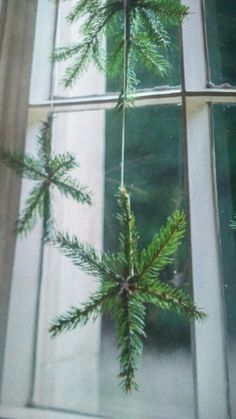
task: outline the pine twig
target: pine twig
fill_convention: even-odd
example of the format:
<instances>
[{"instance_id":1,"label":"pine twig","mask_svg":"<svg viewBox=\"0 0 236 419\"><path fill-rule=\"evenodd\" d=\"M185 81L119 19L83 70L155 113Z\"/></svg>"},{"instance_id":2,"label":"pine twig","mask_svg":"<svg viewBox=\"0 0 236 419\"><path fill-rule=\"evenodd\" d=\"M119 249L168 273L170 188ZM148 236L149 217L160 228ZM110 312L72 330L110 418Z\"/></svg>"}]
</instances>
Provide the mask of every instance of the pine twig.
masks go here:
<instances>
[{"instance_id":1,"label":"pine twig","mask_svg":"<svg viewBox=\"0 0 236 419\"><path fill-rule=\"evenodd\" d=\"M118 197L118 202L120 210L118 217L121 229L119 237L119 250L115 255L107 252L98 255L93 248L80 242L75 236L71 238L66 234L57 233L52 241L72 262L82 270L92 275L100 281L100 288L98 292L91 296L89 301L80 309L74 307L64 314L55 319L50 329L51 335L57 335L66 330L73 329L80 324L86 324L90 317L96 318L106 311L110 312L115 321L117 330L117 344L119 351L119 355L121 387L126 393L138 388L135 377L137 372L142 352L143 342L145 335L145 307L147 303L158 307L163 310L171 310L178 314L183 314L188 318L203 321L207 317L203 311L197 308L191 297L179 289L160 280L159 276L164 267L171 262L171 257L176 251L183 237L186 226L185 215L180 211L175 211L167 220L166 225L161 228L159 233L155 235L148 247L140 252L137 248L138 234L136 230L135 218L131 210L129 195L125 188L121 188Z\"/></svg>"},{"instance_id":2,"label":"pine twig","mask_svg":"<svg viewBox=\"0 0 236 419\"><path fill-rule=\"evenodd\" d=\"M86 15L86 20L80 29L79 41L71 46L58 48L54 51L53 60L58 61L64 61L69 60L70 63L65 72L64 83L66 87L70 87L81 75L92 62L99 70L103 69L109 75L117 76L122 87L119 99L118 107L121 108L131 103L127 98L126 92L132 92L138 84L135 70L137 62L142 62L145 67L162 76L168 71L169 64L163 55L163 49L170 47L170 38L165 24L179 25L188 12L188 8L176 0L127 0L126 19L126 39L123 38L123 32L122 28L124 20L123 0L111 0L104 2L92 0L81 1L80 0L69 14L67 19L69 23L74 23ZM114 42L114 49L106 55L102 46L105 34L108 41ZM120 68L127 68L126 87L124 90ZM127 52L124 60L123 53L126 42Z\"/></svg>"},{"instance_id":3,"label":"pine twig","mask_svg":"<svg viewBox=\"0 0 236 419\"><path fill-rule=\"evenodd\" d=\"M67 174L73 169L79 166L74 154L68 153L52 155L52 135L53 115L49 113L45 122L42 123L40 131L37 138L37 156L35 157L26 153L16 152L11 152L7 150L1 150L0 154L0 158L6 166L13 170L20 176L37 182L29 194L26 200L24 209L22 210L17 219L15 229L18 234L27 234L33 227L39 216L43 219L43 237L44 241L48 241L53 230L54 225L51 201L52 201L51 186L56 186L66 197L70 197L81 203L92 204L91 195L87 188Z\"/></svg>"}]
</instances>

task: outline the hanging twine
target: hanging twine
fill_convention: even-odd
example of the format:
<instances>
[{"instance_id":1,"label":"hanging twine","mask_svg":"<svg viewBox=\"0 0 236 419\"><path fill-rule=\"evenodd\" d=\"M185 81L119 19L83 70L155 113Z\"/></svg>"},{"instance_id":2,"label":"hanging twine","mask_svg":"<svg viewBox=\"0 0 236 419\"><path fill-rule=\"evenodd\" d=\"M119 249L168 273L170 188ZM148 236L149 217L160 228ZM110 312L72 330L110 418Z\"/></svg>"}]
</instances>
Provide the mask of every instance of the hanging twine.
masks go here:
<instances>
[{"instance_id":1,"label":"hanging twine","mask_svg":"<svg viewBox=\"0 0 236 419\"><path fill-rule=\"evenodd\" d=\"M123 77L123 97L122 118L122 135L121 156L121 182L120 187L123 188L124 186L124 166L125 150L126 128L126 106L125 101L126 103L127 89L127 69L128 65L127 60L127 0L124 0L124 56Z\"/></svg>"},{"instance_id":2,"label":"hanging twine","mask_svg":"<svg viewBox=\"0 0 236 419\"><path fill-rule=\"evenodd\" d=\"M52 63L51 76L50 97L50 113L53 114L54 110L54 97L55 81L55 66L54 62ZM55 36L54 37L55 39Z\"/></svg>"},{"instance_id":3,"label":"hanging twine","mask_svg":"<svg viewBox=\"0 0 236 419\"><path fill-rule=\"evenodd\" d=\"M53 114L54 110L54 102L55 84L55 63L53 59L52 61L51 75L50 84L50 113ZM55 23L55 27L53 35L53 49L55 48L56 44L58 29L59 11L59 3L56 7Z\"/></svg>"}]
</instances>

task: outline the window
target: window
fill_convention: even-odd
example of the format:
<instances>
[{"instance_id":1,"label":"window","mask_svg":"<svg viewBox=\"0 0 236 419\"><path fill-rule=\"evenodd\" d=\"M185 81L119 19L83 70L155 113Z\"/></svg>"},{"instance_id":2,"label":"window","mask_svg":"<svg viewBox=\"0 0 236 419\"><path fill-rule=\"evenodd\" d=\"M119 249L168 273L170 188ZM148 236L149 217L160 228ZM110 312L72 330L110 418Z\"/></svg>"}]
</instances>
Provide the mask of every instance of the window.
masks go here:
<instances>
[{"instance_id":1,"label":"window","mask_svg":"<svg viewBox=\"0 0 236 419\"><path fill-rule=\"evenodd\" d=\"M185 208L189 218L188 236L166 275L178 286L191 287L196 303L208 313L209 319L203 324L188 324L182 319L148 310L148 334L139 379L141 392L127 398L118 389L113 327L109 317L54 340L49 339L47 326L51 319L72 304L78 305L95 287L94 281L77 270L53 248L47 246L41 282L38 270L40 255L40 225L25 239L14 240L11 230L17 211L19 199L22 203L30 185L25 181L21 185L12 174L3 168L4 178L0 185L2 228L2 258L0 298L1 340L4 344L0 349L1 404L0 415L6 417L38 419L53 418L112 417L122 419L184 419L221 419L235 416L236 408L233 396L236 383L235 360L235 311L233 306L235 262L234 234L227 228L235 210L234 172L235 54L231 43L235 41L234 27L235 13L233 2L184 0L191 10L180 32L173 31L174 46L169 57L174 67L166 79L158 80L140 70L141 86L136 95L135 106L129 110L127 119L126 182L130 187L139 229L142 237L141 246L145 244L174 208ZM91 209L59 201L55 194L58 229L75 233L98 248L116 248L115 200L113 196L119 183L120 129L119 116L112 111L117 98L115 80L108 80L91 68L73 88L65 91L61 83L65 65L57 64L53 72L48 58L54 45L61 45L71 41L76 34L74 27L66 25L65 19L72 2L50 2L46 0L13 2L2 1L2 10L5 24L0 34L2 47L1 102L3 111L0 119L3 145L22 148L27 127L25 149L33 151L39 123L50 109L50 98L53 90L55 119L53 146L55 150L70 150L77 153L81 164L77 177L94 191L96 206Z\"/></svg>"}]
</instances>

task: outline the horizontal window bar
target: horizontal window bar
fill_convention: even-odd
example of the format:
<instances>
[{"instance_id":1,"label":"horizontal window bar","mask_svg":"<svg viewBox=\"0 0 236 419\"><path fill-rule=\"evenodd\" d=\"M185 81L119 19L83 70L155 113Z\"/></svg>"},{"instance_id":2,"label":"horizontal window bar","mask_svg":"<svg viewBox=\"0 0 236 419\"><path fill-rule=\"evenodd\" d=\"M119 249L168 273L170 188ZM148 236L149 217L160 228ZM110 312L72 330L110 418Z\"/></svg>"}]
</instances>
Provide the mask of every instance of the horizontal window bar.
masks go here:
<instances>
[{"instance_id":1,"label":"horizontal window bar","mask_svg":"<svg viewBox=\"0 0 236 419\"><path fill-rule=\"evenodd\" d=\"M175 104L181 104L181 97L188 97L199 102L208 103L236 103L236 89L222 89L216 88L214 89L206 89L198 91L181 91L180 89L156 90L155 89L138 92L134 95L134 105L137 106ZM118 98L118 94L116 93L102 95L71 98L55 98L53 104L55 112L70 112L82 110L97 109L108 109L112 108L116 105ZM45 108L45 110L50 110L51 106L51 101L46 101L41 103L33 103L29 104L29 108Z\"/></svg>"},{"instance_id":2,"label":"horizontal window bar","mask_svg":"<svg viewBox=\"0 0 236 419\"><path fill-rule=\"evenodd\" d=\"M77 111L83 109L100 109L98 108L106 109L113 108L116 104L119 96L118 93L113 93L109 94L95 96L80 97L70 98L54 98L53 104L55 111L59 112L70 111ZM179 89L159 90L146 90L138 92L133 95L134 99L134 105L139 106L151 105L156 103L165 104L173 103L176 104L180 103L181 99L181 90ZM51 101L46 101L41 103L33 103L29 104L29 108L38 108L42 107L50 109L51 105Z\"/></svg>"}]
</instances>

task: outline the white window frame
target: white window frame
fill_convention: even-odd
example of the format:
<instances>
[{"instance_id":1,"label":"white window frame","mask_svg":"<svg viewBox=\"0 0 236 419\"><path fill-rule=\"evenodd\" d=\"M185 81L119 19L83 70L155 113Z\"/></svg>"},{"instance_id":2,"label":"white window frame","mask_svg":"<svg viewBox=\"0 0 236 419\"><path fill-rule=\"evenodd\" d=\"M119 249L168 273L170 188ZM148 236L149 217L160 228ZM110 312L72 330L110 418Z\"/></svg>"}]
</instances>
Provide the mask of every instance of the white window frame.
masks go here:
<instances>
[{"instance_id":1,"label":"white window frame","mask_svg":"<svg viewBox=\"0 0 236 419\"><path fill-rule=\"evenodd\" d=\"M229 388L228 382L225 325L219 245L219 223L218 225L214 156L211 127L211 103L236 103L236 89L206 88L208 74L205 25L203 17L203 0L182 0L190 9L190 14L184 21L182 28L182 88L147 90L136 93L135 105L146 105L182 104L185 133L185 144L189 207L193 293L196 303L208 313L209 318L204 324L194 323L192 328L194 368L195 408L195 419L223 419L230 418ZM18 397L15 376L18 374L19 360L11 351L4 357L8 368L3 372L1 416L11 415L15 418L45 419L45 414L36 409L25 408L29 391L28 384L32 366L32 346L35 324L29 322L28 326L30 333L24 337L28 351L20 360L23 374L22 395ZM16 83L19 72L10 75L5 71L1 77L2 85L11 77L14 89L18 86L21 103L20 108L13 94L8 98L10 108L17 109L18 124L13 123L16 117L16 112L9 112L8 119L0 120L6 143L16 145L16 137L23 145L27 114L27 101L29 73L31 64L32 42L26 39L24 47L27 51L26 68L22 69L23 84ZM5 287L2 299L0 293L0 315L8 332L3 334L4 347L14 347L14 329L20 326L21 319L16 319L14 309L14 287L11 287L10 275L14 257L14 241L10 239L2 260L8 251L8 280ZM54 105L55 112L59 112L113 108L117 100L117 94L104 94L104 95L55 100ZM1 196L6 204L6 209L2 216L5 221L1 237L9 237L12 221L15 217L19 195L19 185L12 174L8 172L6 184L14 188L16 196L9 198L8 190L2 185ZM24 9L29 27L32 33L36 11L36 0L20 0L19 2ZM46 114L50 109L50 103L47 99L40 102L29 104L29 113L34 114ZM36 301L37 279L30 290L32 299L26 317L34 316ZM17 5L14 0L7 8L6 20L10 22L15 16ZM3 51L7 51L7 45L11 45L10 28L4 33ZM47 418L58 419L68 415L47 411ZM6 94L1 87L1 109L6 108ZM18 21L16 30L25 31L26 22L22 23ZM22 62L22 52L19 47L19 56L14 57L15 64ZM5 406L10 399L10 405L14 407L14 399L19 400L15 404L19 408ZM5 70L9 59L6 55L3 60ZM68 417L82 417L71 413ZM11 208L11 215L9 219L9 208ZM9 388L12 394L9 399ZM8 320L4 313L8 312Z\"/></svg>"}]
</instances>

